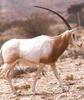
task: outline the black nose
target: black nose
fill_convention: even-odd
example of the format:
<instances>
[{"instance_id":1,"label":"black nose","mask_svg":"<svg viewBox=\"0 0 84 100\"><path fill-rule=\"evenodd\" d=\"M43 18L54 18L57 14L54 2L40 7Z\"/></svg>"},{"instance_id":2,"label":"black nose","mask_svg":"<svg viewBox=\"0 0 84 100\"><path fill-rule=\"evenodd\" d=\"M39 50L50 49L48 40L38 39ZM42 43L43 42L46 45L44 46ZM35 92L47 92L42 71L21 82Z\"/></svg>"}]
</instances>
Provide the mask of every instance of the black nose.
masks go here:
<instances>
[{"instance_id":1,"label":"black nose","mask_svg":"<svg viewBox=\"0 0 84 100\"><path fill-rule=\"evenodd\" d=\"M81 42L81 46L82 48L82 44Z\"/></svg>"},{"instance_id":2,"label":"black nose","mask_svg":"<svg viewBox=\"0 0 84 100\"><path fill-rule=\"evenodd\" d=\"M82 43L78 46L81 47L82 47Z\"/></svg>"}]
</instances>

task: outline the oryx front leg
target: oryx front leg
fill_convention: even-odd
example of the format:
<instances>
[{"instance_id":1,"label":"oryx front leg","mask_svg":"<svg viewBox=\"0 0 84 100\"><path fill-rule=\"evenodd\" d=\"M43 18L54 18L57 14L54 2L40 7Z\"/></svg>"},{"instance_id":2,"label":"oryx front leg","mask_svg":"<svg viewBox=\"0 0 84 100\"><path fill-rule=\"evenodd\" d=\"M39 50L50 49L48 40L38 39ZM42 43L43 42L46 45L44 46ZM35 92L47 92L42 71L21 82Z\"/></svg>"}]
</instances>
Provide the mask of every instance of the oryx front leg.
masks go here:
<instances>
[{"instance_id":1,"label":"oryx front leg","mask_svg":"<svg viewBox=\"0 0 84 100\"><path fill-rule=\"evenodd\" d=\"M63 92L65 92L66 91L61 81L57 70L54 63L53 65L52 63L51 67L55 76L58 81L60 86L61 86Z\"/></svg>"},{"instance_id":2,"label":"oryx front leg","mask_svg":"<svg viewBox=\"0 0 84 100\"><path fill-rule=\"evenodd\" d=\"M37 70L36 75L35 75L33 84L32 89L33 94L35 94L35 89L38 78L40 75L41 70L42 71L44 65L42 64L40 65L39 66Z\"/></svg>"}]
</instances>

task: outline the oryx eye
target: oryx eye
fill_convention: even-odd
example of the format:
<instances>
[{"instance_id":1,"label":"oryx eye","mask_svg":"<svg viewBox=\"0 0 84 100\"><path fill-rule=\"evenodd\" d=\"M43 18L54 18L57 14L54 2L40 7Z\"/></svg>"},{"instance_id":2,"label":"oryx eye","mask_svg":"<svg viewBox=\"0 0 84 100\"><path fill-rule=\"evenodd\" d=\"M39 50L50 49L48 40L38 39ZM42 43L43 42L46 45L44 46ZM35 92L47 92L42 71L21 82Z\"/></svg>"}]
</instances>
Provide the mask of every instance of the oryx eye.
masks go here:
<instances>
[{"instance_id":1,"label":"oryx eye","mask_svg":"<svg viewBox=\"0 0 84 100\"><path fill-rule=\"evenodd\" d=\"M73 39L75 39L75 35L73 33Z\"/></svg>"}]
</instances>

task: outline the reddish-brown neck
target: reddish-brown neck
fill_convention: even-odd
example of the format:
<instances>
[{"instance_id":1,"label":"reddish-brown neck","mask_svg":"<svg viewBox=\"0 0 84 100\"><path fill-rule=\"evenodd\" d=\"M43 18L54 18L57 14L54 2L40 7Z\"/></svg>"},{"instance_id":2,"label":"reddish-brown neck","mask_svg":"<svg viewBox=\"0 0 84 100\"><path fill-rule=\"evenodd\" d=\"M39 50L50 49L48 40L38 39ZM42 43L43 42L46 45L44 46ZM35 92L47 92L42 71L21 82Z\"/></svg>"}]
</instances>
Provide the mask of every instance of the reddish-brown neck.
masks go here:
<instances>
[{"instance_id":1,"label":"reddish-brown neck","mask_svg":"<svg viewBox=\"0 0 84 100\"><path fill-rule=\"evenodd\" d=\"M51 52L47 58L46 57L42 58L41 57L41 61L40 59L41 63L46 63L47 64L51 63L55 63L59 57L60 55L61 57L61 55L65 50L67 47L69 43L70 36L68 35L63 35L65 36L59 35L61 36L56 36L52 37L54 45L53 43L53 47Z\"/></svg>"},{"instance_id":2,"label":"reddish-brown neck","mask_svg":"<svg viewBox=\"0 0 84 100\"><path fill-rule=\"evenodd\" d=\"M55 36L55 41L54 48L56 48L55 53L57 60L59 56L64 52L68 45L70 40L70 35L69 34L66 34L62 36L61 34L57 39Z\"/></svg>"}]
</instances>

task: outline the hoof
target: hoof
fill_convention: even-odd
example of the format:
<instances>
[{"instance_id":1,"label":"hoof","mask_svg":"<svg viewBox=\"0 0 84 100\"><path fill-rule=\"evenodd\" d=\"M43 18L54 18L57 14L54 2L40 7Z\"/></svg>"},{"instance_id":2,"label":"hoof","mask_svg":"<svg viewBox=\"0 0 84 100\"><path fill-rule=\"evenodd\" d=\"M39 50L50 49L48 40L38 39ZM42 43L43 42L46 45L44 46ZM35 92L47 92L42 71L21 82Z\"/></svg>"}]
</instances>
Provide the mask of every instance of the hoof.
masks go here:
<instances>
[{"instance_id":1,"label":"hoof","mask_svg":"<svg viewBox=\"0 0 84 100\"><path fill-rule=\"evenodd\" d=\"M21 96L21 93L17 92L14 92L13 95L16 96Z\"/></svg>"},{"instance_id":2,"label":"hoof","mask_svg":"<svg viewBox=\"0 0 84 100\"><path fill-rule=\"evenodd\" d=\"M66 89L62 89L63 94L65 92L67 92Z\"/></svg>"},{"instance_id":3,"label":"hoof","mask_svg":"<svg viewBox=\"0 0 84 100\"><path fill-rule=\"evenodd\" d=\"M62 92L64 93L65 92L69 92L69 90L68 89L64 89L63 87Z\"/></svg>"},{"instance_id":4,"label":"hoof","mask_svg":"<svg viewBox=\"0 0 84 100\"><path fill-rule=\"evenodd\" d=\"M21 96L21 94L20 93L16 93L16 96Z\"/></svg>"},{"instance_id":5,"label":"hoof","mask_svg":"<svg viewBox=\"0 0 84 100\"><path fill-rule=\"evenodd\" d=\"M32 91L32 94L33 96L37 94L36 93L35 91Z\"/></svg>"},{"instance_id":6,"label":"hoof","mask_svg":"<svg viewBox=\"0 0 84 100\"><path fill-rule=\"evenodd\" d=\"M36 92L33 92L32 95L36 95Z\"/></svg>"}]
</instances>

